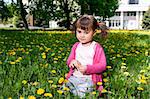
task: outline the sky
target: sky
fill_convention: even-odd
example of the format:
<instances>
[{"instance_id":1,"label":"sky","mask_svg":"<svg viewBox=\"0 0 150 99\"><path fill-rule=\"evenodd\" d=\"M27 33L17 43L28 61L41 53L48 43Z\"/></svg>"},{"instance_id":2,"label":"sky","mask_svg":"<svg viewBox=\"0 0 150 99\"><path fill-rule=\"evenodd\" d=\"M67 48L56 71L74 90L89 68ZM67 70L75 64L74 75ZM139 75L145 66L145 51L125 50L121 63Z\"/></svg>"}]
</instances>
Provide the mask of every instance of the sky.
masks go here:
<instances>
[{"instance_id":1,"label":"sky","mask_svg":"<svg viewBox=\"0 0 150 99\"><path fill-rule=\"evenodd\" d=\"M11 0L4 0L4 2L9 3L11 3ZM13 1L16 2L16 0Z\"/></svg>"}]
</instances>

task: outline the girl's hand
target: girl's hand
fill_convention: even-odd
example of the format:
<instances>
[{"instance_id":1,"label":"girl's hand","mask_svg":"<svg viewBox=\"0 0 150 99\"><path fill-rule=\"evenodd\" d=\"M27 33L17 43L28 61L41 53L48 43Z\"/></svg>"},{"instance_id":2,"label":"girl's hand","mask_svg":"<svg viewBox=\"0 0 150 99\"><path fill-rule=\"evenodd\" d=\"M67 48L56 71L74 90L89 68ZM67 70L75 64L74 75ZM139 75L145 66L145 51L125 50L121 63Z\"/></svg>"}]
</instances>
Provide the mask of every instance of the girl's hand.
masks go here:
<instances>
[{"instance_id":1,"label":"girl's hand","mask_svg":"<svg viewBox=\"0 0 150 99\"><path fill-rule=\"evenodd\" d=\"M70 64L69 65L70 68L78 68L79 66L80 64L81 66L80 62L79 62L76 60L72 60Z\"/></svg>"},{"instance_id":2,"label":"girl's hand","mask_svg":"<svg viewBox=\"0 0 150 99\"><path fill-rule=\"evenodd\" d=\"M83 74L84 74L87 68L86 66L80 65L78 68L79 71Z\"/></svg>"}]
</instances>

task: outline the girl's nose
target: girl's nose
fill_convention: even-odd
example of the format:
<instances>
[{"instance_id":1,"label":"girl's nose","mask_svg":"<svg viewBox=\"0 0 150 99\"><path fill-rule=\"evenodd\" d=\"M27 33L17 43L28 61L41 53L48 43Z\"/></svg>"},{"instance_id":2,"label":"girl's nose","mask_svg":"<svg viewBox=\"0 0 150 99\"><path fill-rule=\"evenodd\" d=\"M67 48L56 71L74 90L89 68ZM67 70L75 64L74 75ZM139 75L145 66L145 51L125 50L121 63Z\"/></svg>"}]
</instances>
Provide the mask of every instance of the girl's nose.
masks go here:
<instances>
[{"instance_id":1,"label":"girl's nose","mask_svg":"<svg viewBox=\"0 0 150 99\"><path fill-rule=\"evenodd\" d=\"M85 36L85 33L83 31L80 36L83 37Z\"/></svg>"}]
</instances>

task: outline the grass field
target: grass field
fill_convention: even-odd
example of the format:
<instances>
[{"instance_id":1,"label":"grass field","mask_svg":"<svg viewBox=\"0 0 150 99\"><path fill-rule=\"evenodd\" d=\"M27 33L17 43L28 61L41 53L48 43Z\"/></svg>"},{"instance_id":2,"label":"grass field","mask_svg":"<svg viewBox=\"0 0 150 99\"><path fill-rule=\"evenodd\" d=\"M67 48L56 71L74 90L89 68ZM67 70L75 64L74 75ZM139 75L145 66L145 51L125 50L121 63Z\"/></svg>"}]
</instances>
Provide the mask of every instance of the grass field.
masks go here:
<instances>
[{"instance_id":1,"label":"grass field","mask_svg":"<svg viewBox=\"0 0 150 99\"><path fill-rule=\"evenodd\" d=\"M39 31L29 32L22 32L17 31L13 32L9 31L0 31L0 93L0 99L6 98L19 99L33 99L37 98L38 99L48 98L56 99L60 98L69 99L73 97L77 99L78 97L74 96L70 93L68 88L62 89L64 90L59 90L62 82L66 82L65 75L68 71L68 67L66 65L66 61L70 52L72 46L77 40L73 34L66 31L61 32L57 31L52 33L47 31L43 32ZM150 34L142 31L132 33L132 31L111 31L106 39L101 38L98 33L94 38L94 40L100 43L104 48L106 54L107 60L107 70L103 74L104 78L102 83L104 86L103 95L104 93L104 98L111 99L150 99ZM98 92L94 90L94 91L86 95L87 99L96 99Z\"/></svg>"}]
</instances>

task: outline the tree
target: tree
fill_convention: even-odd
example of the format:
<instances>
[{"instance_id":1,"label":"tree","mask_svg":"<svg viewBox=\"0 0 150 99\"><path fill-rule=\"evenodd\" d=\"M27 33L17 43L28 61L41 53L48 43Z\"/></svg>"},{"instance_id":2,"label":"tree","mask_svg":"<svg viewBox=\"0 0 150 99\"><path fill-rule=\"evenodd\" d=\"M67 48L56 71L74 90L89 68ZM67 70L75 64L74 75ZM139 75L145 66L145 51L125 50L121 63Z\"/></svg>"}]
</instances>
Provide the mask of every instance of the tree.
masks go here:
<instances>
[{"instance_id":1,"label":"tree","mask_svg":"<svg viewBox=\"0 0 150 99\"><path fill-rule=\"evenodd\" d=\"M78 3L81 7L81 14L90 14L94 15L93 14L97 16L99 16L103 19L101 20L105 20L105 19L110 17L114 15L115 11L118 7L119 6L118 4L118 0L79 0Z\"/></svg>"},{"instance_id":2,"label":"tree","mask_svg":"<svg viewBox=\"0 0 150 99\"><path fill-rule=\"evenodd\" d=\"M147 30L150 29L150 6L148 10L148 11L145 12L144 16L142 22L143 20L142 24L142 28Z\"/></svg>"},{"instance_id":3,"label":"tree","mask_svg":"<svg viewBox=\"0 0 150 99\"><path fill-rule=\"evenodd\" d=\"M27 13L25 9L24 8L24 4L23 6L22 0L17 0L17 4L19 5L20 11L21 16L24 23L25 29L29 30L27 29L29 29L28 26L26 18Z\"/></svg>"},{"instance_id":4,"label":"tree","mask_svg":"<svg viewBox=\"0 0 150 99\"><path fill-rule=\"evenodd\" d=\"M0 0L0 15L2 19L2 21L7 21L8 17L9 19L10 13L8 9L7 6L3 0Z\"/></svg>"},{"instance_id":5,"label":"tree","mask_svg":"<svg viewBox=\"0 0 150 99\"><path fill-rule=\"evenodd\" d=\"M66 21L66 28L69 29L70 29L70 23L71 25L70 21L72 20L72 16L76 16L78 14L76 13L79 9L79 8L76 2L78 1L74 0L57 0L59 1L58 6L59 9L61 9L56 11L63 14L60 14L59 18L61 15L61 19L62 17L67 19L65 19Z\"/></svg>"}]
</instances>

